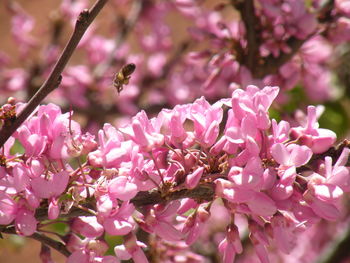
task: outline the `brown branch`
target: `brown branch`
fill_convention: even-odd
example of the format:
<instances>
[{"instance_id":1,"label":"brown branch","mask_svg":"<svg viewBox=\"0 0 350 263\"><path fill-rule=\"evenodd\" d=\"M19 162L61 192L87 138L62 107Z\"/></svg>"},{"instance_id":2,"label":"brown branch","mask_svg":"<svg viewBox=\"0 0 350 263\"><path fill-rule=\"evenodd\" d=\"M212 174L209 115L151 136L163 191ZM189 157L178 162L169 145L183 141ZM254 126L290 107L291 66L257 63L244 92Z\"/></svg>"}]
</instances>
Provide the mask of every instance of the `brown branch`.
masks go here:
<instances>
[{"instance_id":1,"label":"brown branch","mask_svg":"<svg viewBox=\"0 0 350 263\"><path fill-rule=\"evenodd\" d=\"M170 201L186 198L190 198L198 200L210 201L214 199L215 188L213 183L204 183L193 189L183 189L176 191L170 192L166 195L162 195L159 191L139 192L131 201L136 207L140 207L148 205L153 205Z\"/></svg>"},{"instance_id":2,"label":"brown branch","mask_svg":"<svg viewBox=\"0 0 350 263\"><path fill-rule=\"evenodd\" d=\"M62 72L69 60L81 39L87 29L97 15L101 10L108 0L98 0L90 10L83 10L80 14L78 18L73 32L68 42L61 55L47 79L41 87L37 92L30 100L22 112L20 112L13 124L9 127L3 127L0 131L0 146L1 148L8 139L17 129L30 115L48 94L52 92L56 88L57 88L60 82L60 76Z\"/></svg>"},{"instance_id":3,"label":"brown branch","mask_svg":"<svg viewBox=\"0 0 350 263\"><path fill-rule=\"evenodd\" d=\"M323 160L328 156L332 158L332 164L336 163L345 147L350 148L350 141L346 139L345 140L338 145L339 146L329 148L326 152L319 154L314 154L308 163L305 165L297 168L297 173L300 173L305 171L309 171L314 165L318 165L319 160ZM350 163L349 158L347 162L344 166L350 166Z\"/></svg>"},{"instance_id":4,"label":"brown branch","mask_svg":"<svg viewBox=\"0 0 350 263\"><path fill-rule=\"evenodd\" d=\"M231 0L232 5L239 11L246 30L247 46L245 54L241 63L247 67L255 78L262 78L270 74L276 74L281 66L290 60L299 50L304 43L317 34L322 33L317 30L304 39L299 39L292 37L287 41L287 45L290 47L291 51L288 53L281 52L281 55L277 57L269 56L263 59L259 56L259 47L261 43L261 33L259 21L254 12L254 0ZM318 12L317 19L320 24L327 22L327 23L331 23L333 18L331 12L334 8L334 0L328 0L324 4ZM324 27L321 31L326 31Z\"/></svg>"},{"instance_id":5,"label":"brown branch","mask_svg":"<svg viewBox=\"0 0 350 263\"><path fill-rule=\"evenodd\" d=\"M292 37L287 41L287 45L290 47L291 51L288 53L283 53L278 57L274 57L270 55L270 56L264 59L262 63L257 66L257 70L252 72L255 77L262 78L270 74L276 74L281 66L289 61L299 50L304 43L316 35L322 33L317 30L304 39L299 39ZM317 19L320 24L327 22L328 23L332 23L331 12L334 8L334 0L330 0L324 3L324 4L318 12Z\"/></svg>"},{"instance_id":6,"label":"brown branch","mask_svg":"<svg viewBox=\"0 0 350 263\"><path fill-rule=\"evenodd\" d=\"M62 254L67 257L71 254L67 249L65 244L61 242L55 240L49 237L38 232L36 232L28 237L35 240L36 240L56 250ZM0 233L11 234L17 235L16 231L14 226L10 226L2 229L0 227Z\"/></svg>"},{"instance_id":7,"label":"brown branch","mask_svg":"<svg viewBox=\"0 0 350 263\"><path fill-rule=\"evenodd\" d=\"M193 189L183 189L175 191L169 191L167 194L161 193L157 190L139 192L130 202L136 206L134 207L141 208L148 205L153 205L181 199L186 198L191 198L196 200L209 201L213 200L215 195L215 187L214 183L204 183ZM74 218L80 216L93 216L88 212L77 207L73 207L68 214L62 214L58 217L67 219ZM35 216L38 221L48 220L48 209L42 207L36 210Z\"/></svg>"},{"instance_id":8,"label":"brown branch","mask_svg":"<svg viewBox=\"0 0 350 263\"><path fill-rule=\"evenodd\" d=\"M59 218L62 219L67 219L74 218L80 216L92 216L92 214L84 210L77 207L72 207L68 214L60 214ZM48 220L48 208L46 207L41 207L35 210L35 218L39 221L41 222L42 221Z\"/></svg>"},{"instance_id":9,"label":"brown branch","mask_svg":"<svg viewBox=\"0 0 350 263\"><path fill-rule=\"evenodd\" d=\"M302 45L314 35L311 35L311 36L305 39L298 39L293 37L288 40L287 43L291 50L289 53L283 53L278 57L268 56L261 65L257 66L255 71L251 72L255 72L254 76L260 78L262 78L270 74L276 74L281 66L283 65L291 59L299 50Z\"/></svg>"},{"instance_id":10,"label":"brown branch","mask_svg":"<svg viewBox=\"0 0 350 263\"><path fill-rule=\"evenodd\" d=\"M257 27L259 26L259 21L255 15L254 2L253 0L232 0L232 5L240 12L242 21L243 21L246 30L247 46L246 54L243 64L254 74L257 63L259 60L259 53L260 39L258 33Z\"/></svg>"}]
</instances>

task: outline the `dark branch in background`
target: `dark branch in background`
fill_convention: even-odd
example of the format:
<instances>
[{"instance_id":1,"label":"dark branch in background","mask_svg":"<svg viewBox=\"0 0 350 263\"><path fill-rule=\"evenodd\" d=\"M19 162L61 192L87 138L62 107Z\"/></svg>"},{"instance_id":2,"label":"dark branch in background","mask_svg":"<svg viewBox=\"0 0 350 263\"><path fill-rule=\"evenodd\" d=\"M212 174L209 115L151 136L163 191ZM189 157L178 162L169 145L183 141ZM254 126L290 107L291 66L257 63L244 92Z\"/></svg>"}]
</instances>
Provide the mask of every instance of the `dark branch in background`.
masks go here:
<instances>
[{"instance_id":1,"label":"dark branch in background","mask_svg":"<svg viewBox=\"0 0 350 263\"><path fill-rule=\"evenodd\" d=\"M121 19L121 29L115 38L115 42L114 46L107 59L96 67L93 75L97 77L97 79L103 76L103 75L107 70L115 61L115 55L118 50L125 40L135 25L142 12L144 5L145 5L144 0L134 0L130 11L128 14L126 19Z\"/></svg>"},{"instance_id":2,"label":"dark branch in background","mask_svg":"<svg viewBox=\"0 0 350 263\"><path fill-rule=\"evenodd\" d=\"M65 244L61 242L55 240L47 236L37 232L36 232L30 236L28 236L29 238L34 239L56 250L62 254L67 257L71 254L67 249ZM0 233L11 234L17 235L16 231L14 226L10 226L2 229L0 227Z\"/></svg>"},{"instance_id":3,"label":"dark branch in background","mask_svg":"<svg viewBox=\"0 0 350 263\"><path fill-rule=\"evenodd\" d=\"M347 231L338 236L335 241L332 242L330 248L326 249L325 253L322 253L316 263L328 263L345 262L346 259L349 259L350 255L350 249L349 251L350 243L350 227L348 227Z\"/></svg>"},{"instance_id":4,"label":"dark branch in background","mask_svg":"<svg viewBox=\"0 0 350 263\"><path fill-rule=\"evenodd\" d=\"M264 59L264 61L263 65L259 66L257 66L255 72L254 76L261 78L265 77L266 75L279 73L278 72L279 68L286 63L291 60L294 55L298 52L300 48L305 42L311 38L311 37L302 40L292 37L287 42L288 47L292 50L288 53L283 53L278 57L274 58L276 57L271 56L271 55Z\"/></svg>"},{"instance_id":5,"label":"dark branch in background","mask_svg":"<svg viewBox=\"0 0 350 263\"><path fill-rule=\"evenodd\" d=\"M257 67L259 69L255 72L257 77L262 78L267 75L272 74L276 74L281 66L289 61L299 50L304 43L314 36L320 32L317 30L315 32L304 39L298 39L293 37L288 40L287 44L292 50L288 53L283 53L278 57L270 56L264 59L264 63L261 66ZM334 18L330 15L331 10L334 10L334 1L330 0L325 3L319 11L317 17L319 23L323 24L324 22L331 23ZM320 30L324 32L327 31L327 28L321 28Z\"/></svg>"},{"instance_id":6,"label":"dark branch in background","mask_svg":"<svg viewBox=\"0 0 350 263\"><path fill-rule=\"evenodd\" d=\"M44 72L46 68L51 68L53 65L52 61L47 61L47 59L36 61L32 62L28 70L29 76L27 80L27 85L26 83L27 89L26 100L29 100L39 89L43 81L42 77ZM50 28L49 32L51 32L49 48L58 47L60 38L61 38L65 24L64 20L57 10L51 13L49 19L50 19L49 24L50 22L49 28Z\"/></svg>"},{"instance_id":7,"label":"dark branch in background","mask_svg":"<svg viewBox=\"0 0 350 263\"><path fill-rule=\"evenodd\" d=\"M261 29L258 17L255 15L254 6L254 0L231 0L232 6L239 11L246 30L247 46L245 54L239 62L247 67L255 78L262 78L270 74L276 74L281 66L290 60L299 50L303 44L315 35L321 33L318 31L325 32L329 29L327 28L321 28L304 39L299 39L292 37L286 42L292 51L288 53L281 52L281 55L277 57L269 56L265 58L260 57L259 52L259 47L261 44ZM334 8L334 0L328 0L324 4L318 12L317 18L319 23L331 23L334 18L331 14L331 12Z\"/></svg>"},{"instance_id":8,"label":"dark branch in background","mask_svg":"<svg viewBox=\"0 0 350 263\"><path fill-rule=\"evenodd\" d=\"M77 46L85 32L97 15L101 10L108 0L98 0L90 10L83 10L80 14L78 18L73 32L68 42L61 55L47 79L41 87L31 99L23 110L24 111L20 112L16 119L10 127L3 127L0 131L0 146L1 148L8 139L17 129L30 115L48 94L52 92L60 83L61 78L61 74Z\"/></svg>"},{"instance_id":9,"label":"dark branch in background","mask_svg":"<svg viewBox=\"0 0 350 263\"><path fill-rule=\"evenodd\" d=\"M254 5L254 0L232 0L232 5L240 12L242 21L243 21L246 31L247 45L247 49L246 56L242 59L244 59L243 64L251 71L254 76L255 74L255 70L259 61L259 48L260 44L259 31L260 31L259 26L259 21L255 14Z\"/></svg>"}]
</instances>

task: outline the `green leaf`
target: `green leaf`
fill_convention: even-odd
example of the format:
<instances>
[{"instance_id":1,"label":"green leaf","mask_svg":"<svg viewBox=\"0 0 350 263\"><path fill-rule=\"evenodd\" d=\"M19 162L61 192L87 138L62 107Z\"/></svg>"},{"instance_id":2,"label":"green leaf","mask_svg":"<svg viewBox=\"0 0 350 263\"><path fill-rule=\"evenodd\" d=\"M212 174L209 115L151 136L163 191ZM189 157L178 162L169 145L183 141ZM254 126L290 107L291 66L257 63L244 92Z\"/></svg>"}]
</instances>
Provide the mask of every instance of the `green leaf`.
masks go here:
<instances>
[{"instance_id":1,"label":"green leaf","mask_svg":"<svg viewBox=\"0 0 350 263\"><path fill-rule=\"evenodd\" d=\"M325 107L325 111L321 116L319 120L320 127L323 128L329 129L335 132L336 133L338 138L344 137L348 131L349 123L345 109L344 109L339 101L335 101L337 102L331 102L324 104Z\"/></svg>"},{"instance_id":2,"label":"green leaf","mask_svg":"<svg viewBox=\"0 0 350 263\"><path fill-rule=\"evenodd\" d=\"M106 255L115 255L114 250L114 248L115 246L123 244L124 240L122 236L113 236L106 233L105 236L105 240L107 243L109 248L107 252L106 251Z\"/></svg>"},{"instance_id":3,"label":"green leaf","mask_svg":"<svg viewBox=\"0 0 350 263\"><path fill-rule=\"evenodd\" d=\"M25 150L21 143L16 139L14 145L11 147L10 152L11 155L20 154L24 154L25 152Z\"/></svg>"}]
</instances>

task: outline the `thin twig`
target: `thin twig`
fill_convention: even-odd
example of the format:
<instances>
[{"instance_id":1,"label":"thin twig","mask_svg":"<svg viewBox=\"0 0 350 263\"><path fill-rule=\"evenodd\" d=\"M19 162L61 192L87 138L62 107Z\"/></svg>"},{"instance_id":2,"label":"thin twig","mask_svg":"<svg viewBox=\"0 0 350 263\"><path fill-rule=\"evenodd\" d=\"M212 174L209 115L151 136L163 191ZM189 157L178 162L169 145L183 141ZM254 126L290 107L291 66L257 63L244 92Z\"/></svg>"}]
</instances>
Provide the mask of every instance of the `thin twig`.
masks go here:
<instances>
[{"instance_id":1,"label":"thin twig","mask_svg":"<svg viewBox=\"0 0 350 263\"><path fill-rule=\"evenodd\" d=\"M78 18L73 32L68 42L61 55L47 79L41 87L37 92L30 100L24 109L19 114L16 119L10 127L3 127L0 131L0 146L1 148L8 139L17 129L30 115L48 94L52 92L60 83L60 77L62 72L69 60L81 39L87 29L97 15L101 10L108 0L98 0L90 10L83 10L80 14Z\"/></svg>"},{"instance_id":2,"label":"thin twig","mask_svg":"<svg viewBox=\"0 0 350 263\"><path fill-rule=\"evenodd\" d=\"M123 21L121 29L115 38L114 45L113 49L111 50L107 59L96 67L93 74L97 79L102 77L103 75L107 70L113 63L115 60L115 55L117 51L123 43L132 29L135 25L142 11L144 5L143 0L134 0L131 8L129 14L128 12L127 18L123 20Z\"/></svg>"}]
</instances>

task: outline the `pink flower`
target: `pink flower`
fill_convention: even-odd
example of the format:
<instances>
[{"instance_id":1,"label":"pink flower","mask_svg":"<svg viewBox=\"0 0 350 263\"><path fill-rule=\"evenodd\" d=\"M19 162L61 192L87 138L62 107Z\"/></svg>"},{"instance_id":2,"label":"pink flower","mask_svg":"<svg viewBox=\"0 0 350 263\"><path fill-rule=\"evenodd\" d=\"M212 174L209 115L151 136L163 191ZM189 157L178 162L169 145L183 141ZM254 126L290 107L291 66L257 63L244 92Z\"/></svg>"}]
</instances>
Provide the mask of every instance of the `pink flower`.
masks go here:
<instances>
[{"instance_id":1,"label":"pink flower","mask_svg":"<svg viewBox=\"0 0 350 263\"><path fill-rule=\"evenodd\" d=\"M122 162L126 162L130 160L130 156L129 154L132 150L133 146L130 141L125 142L122 134L118 131L110 124L105 124L103 129L98 132L99 143L100 147L95 151L89 153L88 158L89 162L94 166L110 168L115 167L115 168L119 167Z\"/></svg>"},{"instance_id":2,"label":"pink flower","mask_svg":"<svg viewBox=\"0 0 350 263\"><path fill-rule=\"evenodd\" d=\"M308 190L304 193L304 197L306 201L317 215L328 220L336 220L340 216L339 205L339 201L343 194L343 190L349 190L350 175L348 170L343 166L347 161L350 150L348 148L344 148L342 154L332 169L332 161L331 157L325 157L325 176L315 173L311 174L308 186Z\"/></svg>"},{"instance_id":3,"label":"pink flower","mask_svg":"<svg viewBox=\"0 0 350 263\"><path fill-rule=\"evenodd\" d=\"M190 109L190 114L189 119L193 120L194 124L194 133L197 140L205 147L209 147L213 145L219 133L219 124L222 119L222 108L214 105L212 106L202 97L193 103Z\"/></svg>"},{"instance_id":4,"label":"pink flower","mask_svg":"<svg viewBox=\"0 0 350 263\"><path fill-rule=\"evenodd\" d=\"M20 235L29 236L33 234L36 230L37 225L37 221L35 217L34 216L34 212L29 210L23 206L17 210L16 215L15 222L16 232Z\"/></svg>"},{"instance_id":5,"label":"pink flower","mask_svg":"<svg viewBox=\"0 0 350 263\"><path fill-rule=\"evenodd\" d=\"M238 254L242 253L243 248L241 243L237 226L233 224L231 224L227 227L227 231L226 238L222 240L218 247L219 251L223 256L223 263L233 263L235 258L235 255Z\"/></svg>"},{"instance_id":6,"label":"pink flower","mask_svg":"<svg viewBox=\"0 0 350 263\"><path fill-rule=\"evenodd\" d=\"M179 145L184 142L188 135L184 127L184 123L188 116L188 112L190 108L190 105L176 105L173 110L164 109L159 113L157 117L157 121L161 123L162 129L164 134L169 134L168 139L171 143L175 145Z\"/></svg>"},{"instance_id":7,"label":"pink flower","mask_svg":"<svg viewBox=\"0 0 350 263\"><path fill-rule=\"evenodd\" d=\"M188 245L190 245L194 243L202 232L203 227L205 227L204 223L210 218L210 215L209 208L208 204L201 204L201 205L197 207L196 211L187 217L186 221L185 221L182 229L182 233L186 234L187 232L186 243Z\"/></svg>"},{"instance_id":8,"label":"pink flower","mask_svg":"<svg viewBox=\"0 0 350 263\"><path fill-rule=\"evenodd\" d=\"M235 204L244 203L246 204L248 209L245 212L250 213L256 214L262 216L269 216L273 215L276 211L276 207L275 203L269 196L262 192L255 191L250 189L238 187L233 183L229 181L222 179L218 179L214 182L216 182L216 189L215 191L218 196L226 199L230 202Z\"/></svg>"},{"instance_id":9,"label":"pink flower","mask_svg":"<svg viewBox=\"0 0 350 263\"><path fill-rule=\"evenodd\" d=\"M0 225L5 225L9 224L15 219L17 212L17 205L16 203L9 195L2 191L0 191Z\"/></svg>"},{"instance_id":10,"label":"pink flower","mask_svg":"<svg viewBox=\"0 0 350 263\"><path fill-rule=\"evenodd\" d=\"M287 254L291 252L291 250L295 247L296 243L296 234L298 230L298 225L296 224L300 223L292 217L286 214L285 215L277 214L271 219L271 225L268 226L272 228L272 237L275 244L282 252Z\"/></svg>"},{"instance_id":11,"label":"pink flower","mask_svg":"<svg viewBox=\"0 0 350 263\"><path fill-rule=\"evenodd\" d=\"M124 133L130 136L132 140L142 148L146 153L157 147L163 145L164 141L164 137L159 131L157 126L150 120L148 118L145 112L142 111L136 115L133 119L130 127L126 127L120 130Z\"/></svg>"},{"instance_id":12,"label":"pink flower","mask_svg":"<svg viewBox=\"0 0 350 263\"><path fill-rule=\"evenodd\" d=\"M14 68L16 69L6 69L2 71L2 78L0 86L2 90L12 91L11 92L24 90L26 86L26 82L28 81L28 74L24 70L19 68Z\"/></svg>"},{"instance_id":13,"label":"pink flower","mask_svg":"<svg viewBox=\"0 0 350 263\"><path fill-rule=\"evenodd\" d=\"M255 251L261 262L262 263L270 263L269 259L268 254L266 247L269 246L268 238L267 235L259 225L255 221L251 220L249 222L250 239L254 247Z\"/></svg>"},{"instance_id":14,"label":"pink flower","mask_svg":"<svg viewBox=\"0 0 350 263\"><path fill-rule=\"evenodd\" d=\"M121 245L115 246L114 251L117 257L118 258L122 260L127 260L131 258L133 259L133 262L138 263L148 263L148 262L147 258L141 248L145 248L146 246L145 244L139 241L137 241L135 235L131 234L130 234L125 237L125 243Z\"/></svg>"},{"instance_id":15,"label":"pink flower","mask_svg":"<svg viewBox=\"0 0 350 263\"><path fill-rule=\"evenodd\" d=\"M324 152L328 149L334 144L336 139L336 135L334 132L327 129L318 128L318 125L316 117L316 108L313 106L309 106L308 109L307 119L307 123L304 127L300 127L292 128L290 135L293 139L298 139L302 144L307 146L315 153L320 153Z\"/></svg>"},{"instance_id":16,"label":"pink flower","mask_svg":"<svg viewBox=\"0 0 350 263\"><path fill-rule=\"evenodd\" d=\"M60 205L59 200L54 197L52 197L49 201L48 214L48 218L51 220L57 219L60 214Z\"/></svg>"},{"instance_id":17,"label":"pink flower","mask_svg":"<svg viewBox=\"0 0 350 263\"><path fill-rule=\"evenodd\" d=\"M120 262L116 257L112 256L106 256L104 255L108 249L108 245L104 241L96 240L92 240L88 238L82 239L72 234L68 243L68 249L74 252L67 258L67 263L75 263L79 262L84 263L118 263Z\"/></svg>"},{"instance_id":18,"label":"pink flower","mask_svg":"<svg viewBox=\"0 0 350 263\"><path fill-rule=\"evenodd\" d=\"M348 0L335 0L335 6L339 12L347 16L348 18L350 15L350 1Z\"/></svg>"},{"instance_id":19,"label":"pink flower","mask_svg":"<svg viewBox=\"0 0 350 263\"><path fill-rule=\"evenodd\" d=\"M205 167L198 167L194 172L187 175L186 178L186 184L189 189L191 189L195 188L198 184L203 174L204 168Z\"/></svg>"},{"instance_id":20,"label":"pink flower","mask_svg":"<svg viewBox=\"0 0 350 263\"><path fill-rule=\"evenodd\" d=\"M50 158L57 159L64 159L70 157L70 153L74 153L75 156L76 151L72 151L72 147L77 148L79 153L80 153L82 146L81 140L79 140L81 133L80 127L78 123L70 119L69 113L63 114L61 113L61 109L57 106L53 104L49 104L44 106L40 106L38 109L37 115L28 120L17 130L15 135L26 149L26 155L31 156L40 156L44 151L48 151Z\"/></svg>"},{"instance_id":21,"label":"pink flower","mask_svg":"<svg viewBox=\"0 0 350 263\"><path fill-rule=\"evenodd\" d=\"M311 159L312 153L310 149L306 146L300 146L295 144L291 144L287 146L281 143L275 143L271 148L271 154L276 161L280 164L277 174L278 174L280 180L276 181L276 183L274 187L270 189L271 196L277 200L284 200L288 198L292 195L293 191L293 186L296 176L296 167L299 167L305 164Z\"/></svg>"},{"instance_id":22,"label":"pink flower","mask_svg":"<svg viewBox=\"0 0 350 263\"><path fill-rule=\"evenodd\" d=\"M350 19L346 17L339 17L336 21L336 25L335 27L329 34L330 39L336 44L338 44L349 41L350 37L349 35L350 29Z\"/></svg>"},{"instance_id":23,"label":"pink flower","mask_svg":"<svg viewBox=\"0 0 350 263\"><path fill-rule=\"evenodd\" d=\"M14 1L10 6L11 11L14 13L11 21L12 27L11 29L14 39L19 47L22 57L28 54L29 49L35 47L37 43L36 39L30 34L34 27L35 22L33 18L29 15Z\"/></svg>"},{"instance_id":24,"label":"pink flower","mask_svg":"<svg viewBox=\"0 0 350 263\"><path fill-rule=\"evenodd\" d=\"M76 218L71 226L73 230L79 233L79 234L89 238L95 238L101 236L103 233L104 229L102 225L98 223L97 218L93 216L81 216L77 218Z\"/></svg>"},{"instance_id":25,"label":"pink flower","mask_svg":"<svg viewBox=\"0 0 350 263\"><path fill-rule=\"evenodd\" d=\"M62 81L61 86L62 97L69 100L72 104L78 107L82 108L86 108L90 105L86 95L88 88L92 83L93 79L92 78L92 74L87 66L80 65L78 66L72 66L68 67L64 72ZM74 85L74 89L70 88Z\"/></svg>"},{"instance_id":26,"label":"pink flower","mask_svg":"<svg viewBox=\"0 0 350 263\"><path fill-rule=\"evenodd\" d=\"M57 197L62 194L65 190L68 184L69 176L68 172L64 171L61 171L61 172L54 174L39 177L35 178L31 181L31 186L33 190L33 193L38 197L47 199L53 197Z\"/></svg>"},{"instance_id":27,"label":"pink flower","mask_svg":"<svg viewBox=\"0 0 350 263\"><path fill-rule=\"evenodd\" d=\"M180 240L183 236L181 232L175 228L171 222L174 216L180 205L180 201L173 201L166 206L157 205L149 211L147 215L145 215L144 219L138 219L139 225L146 231L150 233L154 233L165 240L176 241Z\"/></svg>"},{"instance_id":28,"label":"pink flower","mask_svg":"<svg viewBox=\"0 0 350 263\"><path fill-rule=\"evenodd\" d=\"M107 233L111 235L125 235L129 233L134 227L134 222L131 216L133 212L135 209L133 205L128 203L129 202L123 202L121 206L120 207L116 207L112 210L108 216L106 215L101 214L100 217L98 214L98 222L103 225L104 228Z\"/></svg>"},{"instance_id":29,"label":"pink flower","mask_svg":"<svg viewBox=\"0 0 350 263\"><path fill-rule=\"evenodd\" d=\"M134 183L130 182L126 176L118 176L110 181L108 185L108 192L111 198L117 198L123 201L127 201L133 198L137 193L137 187Z\"/></svg>"},{"instance_id":30,"label":"pink flower","mask_svg":"<svg viewBox=\"0 0 350 263\"><path fill-rule=\"evenodd\" d=\"M288 139L289 141L289 135L290 125L288 122L284 121L282 121L277 124L276 120L272 119L272 128L273 134L272 136L274 143L282 143L287 141Z\"/></svg>"},{"instance_id":31,"label":"pink flower","mask_svg":"<svg viewBox=\"0 0 350 263\"><path fill-rule=\"evenodd\" d=\"M30 186L30 175L28 172L28 168L20 164L16 164L13 169L13 171L14 187L15 187L17 192L19 192L23 191Z\"/></svg>"}]
</instances>

